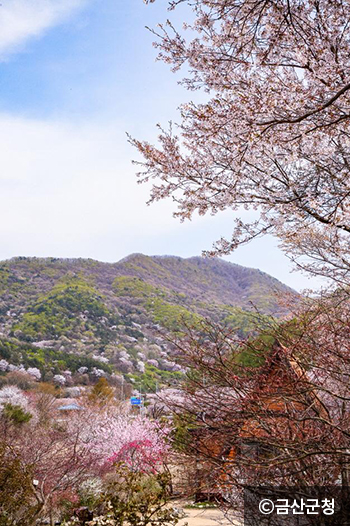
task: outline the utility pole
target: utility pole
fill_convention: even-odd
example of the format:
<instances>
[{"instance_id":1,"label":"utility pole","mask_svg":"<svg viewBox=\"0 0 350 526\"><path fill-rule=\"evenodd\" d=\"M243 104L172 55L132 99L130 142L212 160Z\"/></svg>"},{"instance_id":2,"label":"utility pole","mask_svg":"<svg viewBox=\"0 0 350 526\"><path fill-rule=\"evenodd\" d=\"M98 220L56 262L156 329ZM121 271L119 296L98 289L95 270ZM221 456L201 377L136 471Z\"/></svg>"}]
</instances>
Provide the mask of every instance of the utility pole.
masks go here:
<instances>
[{"instance_id":1,"label":"utility pole","mask_svg":"<svg viewBox=\"0 0 350 526\"><path fill-rule=\"evenodd\" d=\"M124 401L124 376L122 376L121 383L121 401Z\"/></svg>"}]
</instances>

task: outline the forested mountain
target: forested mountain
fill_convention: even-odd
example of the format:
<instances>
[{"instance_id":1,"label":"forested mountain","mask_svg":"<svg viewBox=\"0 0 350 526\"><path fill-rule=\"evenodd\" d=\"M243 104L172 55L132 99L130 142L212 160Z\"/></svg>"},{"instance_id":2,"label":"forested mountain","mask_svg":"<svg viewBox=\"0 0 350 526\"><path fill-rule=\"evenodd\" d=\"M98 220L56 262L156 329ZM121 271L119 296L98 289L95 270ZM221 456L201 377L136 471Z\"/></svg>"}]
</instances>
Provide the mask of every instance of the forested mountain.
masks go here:
<instances>
[{"instance_id":1,"label":"forested mountain","mask_svg":"<svg viewBox=\"0 0 350 526\"><path fill-rule=\"evenodd\" d=\"M205 318L222 323L234 329L241 338L253 330L256 310L267 316L281 316L287 312L279 303L279 297L295 293L277 280L258 270L243 267L217 259L206 259L199 257L184 259L172 256L149 256L134 254L114 264L104 263L88 259L16 258L0 263L0 367L3 373L37 367L46 381L58 375L65 378L67 383L76 384L103 375L115 381L142 382L145 388L153 389L156 382L169 383L182 372L171 356L171 346L162 339L161 332L180 332L183 323L194 324Z\"/></svg>"}]
</instances>

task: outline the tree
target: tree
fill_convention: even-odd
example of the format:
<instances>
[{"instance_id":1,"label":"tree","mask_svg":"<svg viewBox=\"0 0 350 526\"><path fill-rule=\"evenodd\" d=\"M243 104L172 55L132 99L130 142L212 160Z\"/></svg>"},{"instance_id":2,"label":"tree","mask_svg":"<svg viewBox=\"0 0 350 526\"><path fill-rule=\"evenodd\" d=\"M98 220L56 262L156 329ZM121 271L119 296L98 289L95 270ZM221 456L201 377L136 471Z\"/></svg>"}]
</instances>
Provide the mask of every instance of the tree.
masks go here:
<instances>
[{"instance_id":1,"label":"tree","mask_svg":"<svg viewBox=\"0 0 350 526\"><path fill-rule=\"evenodd\" d=\"M35 505L35 518L49 518L51 525L56 518L62 516L64 505L73 506L79 502L79 492L82 484L96 477L100 478L112 471L114 462L123 461L130 469L136 466L141 471L144 465L157 471L166 459L169 449L166 439L169 431L146 419L132 418L127 414L116 413L115 408L101 410L98 405L65 415L59 414L50 402L49 395L43 395L32 398L30 403L24 394L14 387L2 389L0 398L4 403L0 416L0 443L6 451L11 451L19 467L37 481L36 487L30 484L32 500L30 506ZM2 500L6 501L7 487L0 485L0 506ZM28 503L23 499L23 514ZM33 515L29 506L28 517ZM16 469L13 474L16 482Z\"/></svg>"},{"instance_id":2,"label":"tree","mask_svg":"<svg viewBox=\"0 0 350 526\"><path fill-rule=\"evenodd\" d=\"M168 440L170 428L166 426L142 417L131 418L127 415L119 415L115 416L106 414L95 421L94 428L97 430L99 443L97 450L103 454L108 466L112 466L116 462L122 462L131 469L137 469L137 471L146 471L150 470L154 472L158 471L165 462L170 451Z\"/></svg>"},{"instance_id":3,"label":"tree","mask_svg":"<svg viewBox=\"0 0 350 526\"><path fill-rule=\"evenodd\" d=\"M142 420L139 420L132 433L134 440L125 441L124 445L108 459L111 468L103 482L103 489L100 493L100 498L94 500L94 509L99 515L87 523L92 526L122 526L127 524L131 526L175 526L183 516L177 509L169 506L169 500L171 492L171 477L169 471L164 470L164 461L169 451L168 447L160 437L152 442L152 432L149 439L135 439L140 433ZM68 522L67 526L77 523Z\"/></svg>"},{"instance_id":4,"label":"tree","mask_svg":"<svg viewBox=\"0 0 350 526\"><path fill-rule=\"evenodd\" d=\"M110 386L106 378L101 377L94 386L88 396L89 401L94 404L105 405L112 402L115 397L114 390Z\"/></svg>"},{"instance_id":5,"label":"tree","mask_svg":"<svg viewBox=\"0 0 350 526\"><path fill-rule=\"evenodd\" d=\"M114 471L104 485L104 491L96 505L99 515L87 522L91 526L122 526L126 525L135 526L176 526L183 516L180 510L169 506L170 488L170 481L169 474L162 472L151 473L143 470L132 469L122 462L118 462L115 466ZM76 520L64 522L64 526L72 526L77 524ZM82 524L86 524L83 520Z\"/></svg>"},{"instance_id":6,"label":"tree","mask_svg":"<svg viewBox=\"0 0 350 526\"><path fill-rule=\"evenodd\" d=\"M187 424L187 435L180 435L184 445L182 451L197 462L197 492L225 498L231 512L242 513L242 491L248 487L276 486L304 491L314 487L324 488L335 484L341 492L344 506L349 501L350 451L350 354L349 339L350 307L347 293L339 293L316 304L307 304L299 317L246 342L239 342L229 333L214 325L204 327L201 334L191 332L176 345L189 369L183 395L174 399L170 406L173 412ZM335 516L332 524L341 525L344 517Z\"/></svg>"},{"instance_id":7,"label":"tree","mask_svg":"<svg viewBox=\"0 0 350 526\"><path fill-rule=\"evenodd\" d=\"M38 505L35 496L35 489L33 483L33 471L32 466L25 466L15 451L5 444L1 443L0 448L0 526L14 526L20 524L23 526L32 526L37 515Z\"/></svg>"},{"instance_id":8,"label":"tree","mask_svg":"<svg viewBox=\"0 0 350 526\"><path fill-rule=\"evenodd\" d=\"M181 119L176 132L160 128L159 148L135 139L130 139L144 158L140 175L140 181L155 180L151 195L151 202L172 196L178 206L177 216L187 220L197 211L200 215L231 209L239 214L231 240L220 239L214 246L210 254L225 254L256 237L269 233L279 237L282 247L295 263L313 273L324 275L341 282L347 280L350 268L349 247L350 220L349 135L350 115L349 111L350 93L349 73L350 59L350 0L171 0L168 5L174 10L179 4L188 4L193 12L193 22L186 24L184 30L177 30L169 21L156 32L159 57L177 70L184 66L187 76L182 83L188 90L201 90L204 94L202 103L189 102L180 106ZM242 218L242 209L256 211L256 220L250 221Z\"/></svg>"},{"instance_id":9,"label":"tree","mask_svg":"<svg viewBox=\"0 0 350 526\"><path fill-rule=\"evenodd\" d=\"M7 404L12 404L10 405L21 407L24 411L28 411L29 403L28 399L23 392L18 387L14 386L4 386L0 391L0 412L2 412Z\"/></svg>"},{"instance_id":10,"label":"tree","mask_svg":"<svg viewBox=\"0 0 350 526\"><path fill-rule=\"evenodd\" d=\"M107 518L111 521L105 523L115 526L123 526L127 524L131 526L175 526L182 517L178 510L168 505L170 494L170 481L169 474L164 472L158 472L152 473L148 470L144 470L132 469L122 462L116 464L115 475L111 481L107 484L106 490L103 496L103 503L107 509ZM92 521L92 525L98 526L100 523L98 518L96 521Z\"/></svg>"}]
</instances>

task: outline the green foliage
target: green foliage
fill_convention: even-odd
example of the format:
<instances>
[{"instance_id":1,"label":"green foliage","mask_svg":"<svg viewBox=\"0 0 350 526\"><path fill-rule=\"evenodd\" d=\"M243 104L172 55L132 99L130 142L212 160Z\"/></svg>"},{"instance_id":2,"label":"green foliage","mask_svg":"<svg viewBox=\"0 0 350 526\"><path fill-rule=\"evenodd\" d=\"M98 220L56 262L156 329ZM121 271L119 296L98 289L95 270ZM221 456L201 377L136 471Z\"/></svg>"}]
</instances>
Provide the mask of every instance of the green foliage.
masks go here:
<instances>
[{"instance_id":1,"label":"green foliage","mask_svg":"<svg viewBox=\"0 0 350 526\"><path fill-rule=\"evenodd\" d=\"M102 491L102 479L95 477L87 480L83 482L79 488L78 493L80 501L80 505L89 509L96 509L98 506Z\"/></svg>"},{"instance_id":2,"label":"green foliage","mask_svg":"<svg viewBox=\"0 0 350 526\"><path fill-rule=\"evenodd\" d=\"M24 277L16 276L6 265L2 264L0 267L0 293L14 293L18 292L23 285L27 281Z\"/></svg>"},{"instance_id":3,"label":"green foliage","mask_svg":"<svg viewBox=\"0 0 350 526\"><path fill-rule=\"evenodd\" d=\"M279 299L275 292L284 294L293 293L293 291L272 277L256 269L243 267L215 258L211 259L196 257L185 259L173 256L159 257L152 257L139 254L133 254L118 264L120 274L136 277L145 282L151 283L153 287L159 287L167 293L185 294L188 303L194 304L200 298L208 304L223 304L240 307L244 309L251 309L254 305L260 312L275 314L281 313L286 310L279 305Z\"/></svg>"},{"instance_id":4,"label":"green foliage","mask_svg":"<svg viewBox=\"0 0 350 526\"><path fill-rule=\"evenodd\" d=\"M175 450L186 453L193 440L190 430L196 428L196 419L195 415L183 414L175 414L172 421L173 427L173 436L172 445Z\"/></svg>"},{"instance_id":5,"label":"green foliage","mask_svg":"<svg viewBox=\"0 0 350 526\"><path fill-rule=\"evenodd\" d=\"M6 290L7 289L10 275L10 272L8 268L4 266L1 266L0 269L0 291L2 292Z\"/></svg>"},{"instance_id":6,"label":"green foliage","mask_svg":"<svg viewBox=\"0 0 350 526\"><path fill-rule=\"evenodd\" d=\"M32 417L31 413L25 411L22 407L18 405L14 405L10 403L6 403L3 408L2 415L6 420L8 422L18 426L19 425L26 423L30 421Z\"/></svg>"},{"instance_id":7,"label":"green foliage","mask_svg":"<svg viewBox=\"0 0 350 526\"><path fill-rule=\"evenodd\" d=\"M57 374L67 369L75 373L81 367L87 367L91 369L95 367L102 369L107 372L113 372L110 365L100 362L86 356L54 350L54 349L36 347L28 343L19 342L18 340L0 339L0 358L5 359L11 363L16 365L23 364L26 368L31 367L38 367L41 372L44 381L49 371L55 374Z\"/></svg>"},{"instance_id":8,"label":"green foliage","mask_svg":"<svg viewBox=\"0 0 350 526\"><path fill-rule=\"evenodd\" d=\"M173 291L155 287L141 278L126 276L120 276L114 280L113 285L115 292L120 296L125 296L140 299L143 307L151 314L153 322L158 324L167 329L174 332L179 331L184 324L191 325L195 325L200 321L201 317L187 308L177 304L178 301L182 301L187 297L183 294L178 294Z\"/></svg>"},{"instance_id":9,"label":"green foliage","mask_svg":"<svg viewBox=\"0 0 350 526\"><path fill-rule=\"evenodd\" d=\"M82 333L98 329L102 335L105 330L101 322L101 317L110 318L114 316L112 314L104 304L102 298L92 286L86 281L80 278L74 277L72 278L68 277L57 283L48 294L41 296L30 308L23 316L21 322L13 326L13 334L16 331L21 331L22 335L29 340L33 340L41 338L51 338L55 339L63 335L75 338L77 333Z\"/></svg>"},{"instance_id":10,"label":"green foliage","mask_svg":"<svg viewBox=\"0 0 350 526\"><path fill-rule=\"evenodd\" d=\"M147 358L159 359L158 325L163 331L180 337L185 333L184 325L197 327L206 319L232 329L240 338L246 339L259 332L269 318L261 316L258 326L252 308L252 302L268 314L277 304L272 289L288 292L287 288L266 274L216 259L196 258L154 257L135 254L115 264L108 264L86 259L33 258L20 257L0 263L0 330L5 336L0 339L0 356L13 364L40 368L44 382L67 369L74 372L80 367L99 368L111 374L113 367L88 357L102 352L112 363L117 364L118 349L124 349L131 357L134 368L120 369L133 371L129 378L141 383L143 390L154 391L157 386L168 385L178 381L180 374L147 367L142 375L136 369L137 353L142 352ZM253 363L251 353L245 350L240 358L245 363ZM51 340L40 348L30 344L41 340Z\"/></svg>"},{"instance_id":11,"label":"green foliage","mask_svg":"<svg viewBox=\"0 0 350 526\"><path fill-rule=\"evenodd\" d=\"M136 277L126 276L118 276L113 282L113 288L118 296L129 296L134 297L147 298L151 296L165 296L165 292L160 289L153 286L142 279Z\"/></svg>"},{"instance_id":12,"label":"green foliage","mask_svg":"<svg viewBox=\"0 0 350 526\"><path fill-rule=\"evenodd\" d=\"M147 309L151 312L154 322L159 324L169 330L175 332L180 332L184 325L195 326L199 324L202 319L202 317L181 306L170 303L158 298L154 298L147 301L145 305Z\"/></svg>"},{"instance_id":13,"label":"green foliage","mask_svg":"<svg viewBox=\"0 0 350 526\"><path fill-rule=\"evenodd\" d=\"M271 351L275 342L275 337L270 334L266 333L262 333L256 337L248 339L245 344L242 350L239 354L235 356L235 362L241 366L248 369L262 366L264 363L266 358Z\"/></svg>"},{"instance_id":14,"label":"green foliage","mask_svg":"<svg viewBox=\"0 0 350 526\"><path fill-rule=\"evenodd\" d=\"M33 469L29 466L24 466L19 458L13 450L4 444L0 444L0 526L32 526L35 522L35 518L39 510L39 507L35 499L35 491L33 485Z\"/></svg>"},{"instance_id":15,"label":"green foliage","mask_svg":"<svg viewBox=\"0 0 350 526\"><path fill-rule=\"evenodd\" d=\"M272 317L253 312L245 311L239 308L224 306L225 311L230 313L222 319L222 323L233 330L239 337L244 338L252 334L256 334L258 333L271 323Z\"/></svg>"},{"instance_id":16,"label":"green foliage","mask_svg":"<svg viewBox=\"0 0 350 526\"><path fill-rule=\"evenodd\" d=\"M128 374L127 377L134 380L135 385L140 388L143 392L156 392L157 387L173 385L179 382L183 377L183 373L176 371L164 371L152 365L145 364L145 372L137 374Z\"/></svg>"},{"instance_id":17,"label":"green foliage","mask_svg":"<svg viewBox=\"0 0 350 526\"><path fill-rule=\"evenodd\" d=\"M183 515L173 508L168 505L170 490L170 476L166 473L162 473L150 474L131 470L123 464L117 464L115 476L110 480L102 497L101 504L104 509L104 514L88 523L92 526L99 525L123 526L127 525L132 526L176 526Z\"/></svg>"}]
</instances>

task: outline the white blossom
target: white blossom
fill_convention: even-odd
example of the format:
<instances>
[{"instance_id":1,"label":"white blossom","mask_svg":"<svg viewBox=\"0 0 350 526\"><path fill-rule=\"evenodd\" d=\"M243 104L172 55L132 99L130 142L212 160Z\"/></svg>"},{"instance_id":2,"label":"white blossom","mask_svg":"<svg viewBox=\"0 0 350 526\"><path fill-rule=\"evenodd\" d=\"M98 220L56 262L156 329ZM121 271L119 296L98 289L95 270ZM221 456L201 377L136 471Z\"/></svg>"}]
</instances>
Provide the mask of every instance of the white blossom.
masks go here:
<instances>
[{"instance_id":1,"label":"white blossom","mask_svg":"<svg viewBox=\"0 0 350 526\"><path fill-rule=\"evenodd\" d=\"M144 373L145 371L145 366L144 362L140 361L138 361L136 367L139 372Z\"/></svg>"},{"instance_id":2,"label":"white blossom","mask_svg":"<svg viewBox=\"0 0 350 526\"><path fill-rule=\"evenodd\" d=\"M2 410L5 404L10 404L20 406L23 410L28 411L28 400L24 393L18 387L14 386L5 386L0 391L0 409Z\"/></svg>"},{"instance_id":3,"label":"white blossom","mask_svg":"<svg viewBox=\"0 0 350 526\"><path fill-rule=\"evenodd\" d=\"M148 361L147 359L147 363L150 365L158 368L159 366L159 364L157 360L153 359L149 359Z\"/></svg>"},{"instance_id":4,"label":"white blossom","mask_svg":"<svg viewBox=\"0 0 350 526\"><path fill-rule=\"evenodd\" d=\"M94 367L91 372L94 376L98 377L98 378L106 376L106 374L104 370L96 368L97 367Z\"/></svg>"},{"instance_id":5,"label":"white blossom","mask_svg":"<svg viewBox=\"0 0 350 526\"><path fill-rule=\"evenodd\" d=\"M5 359L1 359L0 362L0 370L4 372L8 370L9 364Z\"/></svg>"},{"instance_id":6,"label":"white blossom","mask_svg":"<svg viewBox=\"0 0 350 526\"><path fill-rule=\"evenodd\" d=\"M109 362L108 358L105 357L101 355L97 355L95 353L92 357L94 360L99 361L102 363L107 363Z\"/></svg>"},{"instance_id":7,"label":"white blossom","mask_svg":"<svg viewBox=\"0 0 350 526\"><path fill-rule=\"evenodd\" d=\"M152 145L147 141L131 140L143 157L138 175L140 182L154 181L149 201L173 198L177 205L176 216L183 220L191 219L194 214L213 215L225 210L233 212L233 229L231 237L218 239L209 255L225 255L252 240L267 234L278 237L281 247L298 266L314 274L332 278L337 283L347 283L350 270L350 179L349 174L350 152L349 74L350 66L350 25L348 21L349 1L306 1L214 0L168 1L173 7L185 3L192 7L194 20L189 30L169 24L160 25L160 35L155 44L159 51L159 58L170 65L175 72L184 66L185 74L182 83L189 91L202 90L204 97L199 97L201 102L185 101L180 108L180 117L175 129L159 125L158 144Z\"/></svg>"},{"instance_id":8,"label":"white blossom","mask_svg":"<svg viewBox=\"0 0 350 526\"><path fill-rule=\"evenodd\" d=\"M35 380L40 381L41 379L41 373L39 369L34 367L27 369L27 373L35 379Z\"/></svg>"},{"instance_id":9,"label":"white blossom","mask_svg":"<svg viewBox=\"0 0 350 526\"><path fill-rule=\"evenodd\" d=\"M65 385L66 381L66 377L60 374L56 374L55 376L54 374L53 381L54 383L61 386Z\"/></svg>"}]
</instances>

